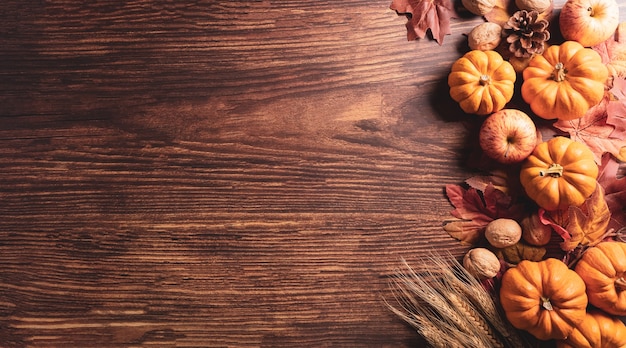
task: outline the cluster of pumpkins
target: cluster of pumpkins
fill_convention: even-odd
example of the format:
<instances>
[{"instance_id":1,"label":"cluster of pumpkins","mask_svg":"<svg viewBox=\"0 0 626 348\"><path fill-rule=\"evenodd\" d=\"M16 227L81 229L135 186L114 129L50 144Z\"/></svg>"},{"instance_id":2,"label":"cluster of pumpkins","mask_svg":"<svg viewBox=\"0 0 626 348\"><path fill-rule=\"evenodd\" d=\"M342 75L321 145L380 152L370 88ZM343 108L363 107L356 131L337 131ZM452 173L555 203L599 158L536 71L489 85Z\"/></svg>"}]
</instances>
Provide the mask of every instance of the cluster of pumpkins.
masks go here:
<instances>
[{"instance_id":1,"label":"cluster of pumpkins","mask_svg":"<svg viewBox=\"0 0 626 348\"><path fill-rule=\"evenodd\" d=\"M538 143L534 118L571 121L581 118L604 98L610 74L598 53L590 48L610 38L616 31L618 24L617 5L614 0L568 0L561 10L560 27L565 42L547 47L543 53L532 56L522 70L517 72L513 65L493 49L473 49L455 62L448 77L450 95L466 113L485 117L479 132L480 145L486 155L503 164L520 164L520 182L527 196L546 211L566 210L569 206L581 206L596 189L599 170L592 152L585 144L560 136ZM601 242L587 249L580 260L571 268L560 259L548 258L537 261L524 260L506 270L500 279L499 300L508 320L518 329L527 331L539 340L557 340L557 347L626 347L626 326L619 318L626 316L626 243L613 240ZM518 73L523 79L520 90L522 99L531 108L532 117L520 110L506 107L513 97ZM475 269L481 263L474 260Z\"/></svg>"}]
</instances>

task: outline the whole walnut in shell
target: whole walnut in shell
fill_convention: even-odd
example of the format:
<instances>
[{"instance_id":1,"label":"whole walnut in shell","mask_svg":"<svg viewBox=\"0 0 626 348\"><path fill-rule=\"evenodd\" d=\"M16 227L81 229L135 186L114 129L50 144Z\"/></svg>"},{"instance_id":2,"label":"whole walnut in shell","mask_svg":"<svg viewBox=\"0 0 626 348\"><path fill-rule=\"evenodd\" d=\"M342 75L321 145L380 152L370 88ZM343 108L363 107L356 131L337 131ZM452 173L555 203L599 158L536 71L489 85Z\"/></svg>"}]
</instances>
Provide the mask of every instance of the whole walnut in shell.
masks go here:
<instances>
[{"instance_id":1,"label":"whole walnut in shell","mask_svg":"<svg viewBox=\"0 0 626 348\"><path fill-rule=\"evenodd\" d=\"M499 46L502 38L501 31L502 33L502 28L499 24L491 22L486 22L476 26L472 29L468 35L468 44L471 50L492 50Z\"/></svg>"},{"instance_id":2,"label":"whole walnut in shell","mask_svg":"<svg viewBox=\"0 0 626 348\"><path fill-rule=\"evenodd\" d=\"M488 223L485 229L485 237L490 244L497 248L504 248L516 244L521 239L522 233L522 229L519 223L512 219L503 218L499 218Z\"/></svg>"},{"instance_id":3,"label":"whole walnut in shell","mask_svg":"<svg viewBox=\"0 0 626 348\"><path fill-rule=\"evenodd\" d=\"M463 266L472 275L479 279L487 279L495 277L500 270L501 266L500 261L496 255L491 251L485 248L478 247L469 250L465 255L463 259Z\"/></svg>"},{"instance_id":4,"label":"whole walnut in shell","mask_svg":"<svg viewBox=\"0 0 626 348\"><path fill-rule=\"evenodd\" d=\"M497 0L462 0L462 5L470 12L476 15L482 16L490 12L495 6Z\"/></svg>"},{"instance_id":5,"label":"whole walnut in shell","mask_svg":"<svg viewBox=\"0 0 626 348\"><path fill-rule=\"evenodd\" d=\"M520 10L535 11L540 14L551 8L552 4L552 0L515 0L516 7L520 9Z\"/></svg>"}]
</instances>

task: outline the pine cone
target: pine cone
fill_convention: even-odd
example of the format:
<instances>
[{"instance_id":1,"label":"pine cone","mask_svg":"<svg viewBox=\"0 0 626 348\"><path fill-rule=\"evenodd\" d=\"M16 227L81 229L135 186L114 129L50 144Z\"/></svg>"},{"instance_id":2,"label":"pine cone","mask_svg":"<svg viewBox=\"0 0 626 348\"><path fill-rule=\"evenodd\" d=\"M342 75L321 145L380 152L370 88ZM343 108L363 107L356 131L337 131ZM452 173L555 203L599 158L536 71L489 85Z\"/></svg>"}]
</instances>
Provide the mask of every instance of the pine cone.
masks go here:
<instances>
[{"instance_id":1,"label":"pine cone","mask_svg":"<svg viewBox=\"0 0 626 348\"><path fill-rule=\"evenodd\" d=\"M509 49L517 58L526 58L536 54L542 54L545 48L545 43L550 37L549 31L547 30L549 23L546 19L537 20L539 14L535 11L519 10L503 25L503 36L509 44Z\"/></svg>"}]
</instances>

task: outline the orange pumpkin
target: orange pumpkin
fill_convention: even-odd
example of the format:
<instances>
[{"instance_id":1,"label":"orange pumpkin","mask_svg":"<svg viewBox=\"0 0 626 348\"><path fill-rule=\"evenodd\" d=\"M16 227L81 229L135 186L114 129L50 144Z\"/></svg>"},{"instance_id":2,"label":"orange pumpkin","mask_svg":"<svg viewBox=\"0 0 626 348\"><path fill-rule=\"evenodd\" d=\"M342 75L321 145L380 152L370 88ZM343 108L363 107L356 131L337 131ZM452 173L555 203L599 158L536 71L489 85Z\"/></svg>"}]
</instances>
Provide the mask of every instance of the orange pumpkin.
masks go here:
<instances>
[{"instance_id":1,"label":"orange pumpkin","mask_svg":"<svg viewBox=\"0 0 626 348\"><path fill-rule=\"evenodd\" d=\"M549 211L564 209L570 206L579 206L595 191L597 184L598 168L591 150L585 145L565 137L558 136L537 145L532 154L523 162L520 172L520 181L527 195L541 207Z\"/></svg>"},{"instance_id":2,"label":"orange pumpkin","mask_svg":"<svg viewBox=\"0 0 626 348\"><path fill-rule=\"evenodd\" d=\"M585 318L588 301L583 280L562 261L552 258L537 262L526 260L520 262L516 267L510 268L505 272L501 280L500 301L506 316L513 326L519 329L527 331L540 340L557 339L565 339Z\"/></svg>"},{"instance_id":3,"label":"orange pumpkin","mask_svg":"<svg viewBox=\"0 0 626 348\"><path fill-rule=\"evenodd\" d=\"M571 120L581 118L593 106L599 103L604 96L606 83L608 76L608 69L602 62L600 55L592 49L583 47L580 43L573 41L567 41L560 45L553 45L546 49L542 55L535 55L529 62L523 73L523 81L521 91L523 99L528 103L535 114L545 119Z\"/></svg>"},{"instance_id":4,"label":"orange pumpkin","mask_svg":"<svg viewBox=\"0 0 626 348\"><path fill-rule=\"evenodd\" d=\"M560 340L556 343L557 348L626 348L626 325L616 317L610 316L603 312L598 310L590 310L583 321L571 333L566 340Z\"/></svg>"},{"instance_id":5,"label":"orange pumpkin","mask_svg":"<svg viewBox=\"0 0 626 348\"><path fill-rule=\"evenodd\" d=\"M448 77L448 82L452 99L459 103L464 112L473 114L486 115L503 109L513 96L516 73L511 64L503 59L499 53L492 51L472 50L452 64L452 70Z\"/></svg>"},{"instance_id":6,"label":"orange pumpkin","mask_svg":"<svg viewBox=\"0 0 626 348\"><path fill-rule=\"evenodd\" d=\"M590 303L610 314L624 316L626 316L626 243L614 241L606 241L588 249L576 266L575 270L585 282Z\"/></svg>"}]
</instances>

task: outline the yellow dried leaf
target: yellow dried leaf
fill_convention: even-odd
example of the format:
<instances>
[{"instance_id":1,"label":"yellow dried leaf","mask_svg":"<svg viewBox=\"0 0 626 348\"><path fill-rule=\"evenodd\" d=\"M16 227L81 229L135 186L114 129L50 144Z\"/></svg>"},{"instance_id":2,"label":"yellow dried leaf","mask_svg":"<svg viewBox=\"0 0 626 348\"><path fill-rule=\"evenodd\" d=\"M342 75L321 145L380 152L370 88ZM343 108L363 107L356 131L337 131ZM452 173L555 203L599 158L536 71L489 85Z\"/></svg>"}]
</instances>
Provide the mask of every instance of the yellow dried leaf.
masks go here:
<instances>
[{"instance_id":1,"label":"yellow dried leaf","mask_svg":"<svg viewBox=\"0 0 626 348\"><path fill-rule=\"evenodd\" d=\"M546 248L542 247L532 246L523 242L519 242L507 248L500 249L496 254L499 258L504 259L507 263L517 264L523 260L528 260L537 262L543 259L547 252Z\"/></svg>"},{"instance_id":2,"label":"yellow dried leaf","mask_svg":"<svg viewBox=\"0 0 626 348\"><path fill-rule=\"evenodd\" d=\"M472 245L476 243L481 238L483 234L484 226L479 225L475 222L471 220L461 219L451 219L443 221L443 229L452 237L466 244Z\"/></svg>"},{"instance_id":3,"label":"yellow dried leaf","mask_svg":"<svg viewBox=\"0 0 626 348\"><path fill-rule=\"evenodd\" d=\"M491 22L496 23L502 26L515 14L515 12L519 10L516 6L514 0L496 0L494 8L484 16L487 21ZM549 21L553 15L554 9L554 4L551 4L551 6L543 12L539 14L537 20L545 19L545 20Z\"/></svg>"},{"instance_id":4,"label":"yellow dried leaf","mask_svg":"<svg viewBox=\"0 0 626 348\"><path fill-rule=\"evenodd\" d=\"M505 24L515 11L515 5L513 0L496 0L495 5L491 11L484 16L489 22L497 23L501 26Z\"/></svg>"}]
</instances>

